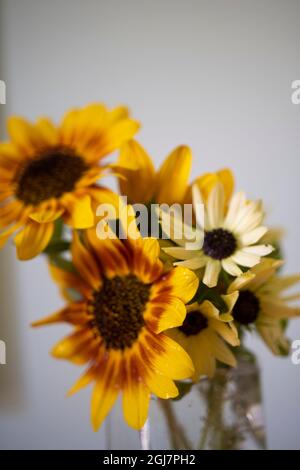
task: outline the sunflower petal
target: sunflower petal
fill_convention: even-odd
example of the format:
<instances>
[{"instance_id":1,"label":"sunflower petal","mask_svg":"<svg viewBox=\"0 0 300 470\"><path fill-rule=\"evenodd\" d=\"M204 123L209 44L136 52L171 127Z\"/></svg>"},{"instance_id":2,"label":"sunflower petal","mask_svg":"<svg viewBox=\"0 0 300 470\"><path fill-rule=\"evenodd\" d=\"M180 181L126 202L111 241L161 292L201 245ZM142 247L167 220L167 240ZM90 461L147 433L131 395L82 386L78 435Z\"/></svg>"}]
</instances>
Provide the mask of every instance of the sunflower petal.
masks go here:
<instances>
[{"instance_id":1,"label":"sunflower petal","mask_svg":"<svg viewBox=\"0 0 300 470\"><path fill-rule=\"evenodd\" d=\"M160 398L165 399L173 398L178 396L178 390L173 380L161 374L156 371L155 373L152 372L147 374L145 378L146 383L151 392Z\"/></svg>"},{"instance_id":2,"label":"sunflower petal","mask_svg":"<svg viewBox=\"0 0 300 470\"><path fill-rule=\"evenodd\" d=\"M119 393L118 377L119 369L119 363L115 360L109 357L102 365L101 363L97 377L97 380L92 393L91 408L91 419L94 431L97 431L115 403Z\"/></svg>"},{"instance_id":3,"label":"sunflower petal","mask_svg":"<svg viewBox=\"0 0 300 470\"><path fill-rule=\"evenodd\" d=\"M116 275L123 276L129 274L128 259L128 253L124 245L120 240L116 238L110 239L111 238L102 239L98 238L97 234L95 229L91 229L86 232L88 242L90 246L93 250L98 259L106 277L110 278Z\"/></svg>"},{"instance_id":4,"label":"sunflower petal","mask_svg":"<svg viewBox=\"0 0 300 470\"><path fill-rule=\"evenodd\" d=\"M199 284L199 280L194 272L184 267L179 266L174 268L169 272L161 277L160 281L156 283L154 288L154 292L159 295L165 292L180 299L185 303L189 302L194 296L197 291Z\"/></svg>"},{"instance_id":5,"label":"sunflower petal","mask_svg":"<svg viewBox=\"0 0 300 470\"><path fill-rule=\"evenodd\" d=\"M167 297L164 302L149 301L147 309L144 315L144 318L147 324L154 332L158 334L165 330L182 325L183 322L186 316L186 308L183 302L179 299L175 297Z\"/></svg>"},{"instance_id":6,"label":"sunflower petal","mask_svg":"<svg viewBox=\"0 0 300 470\"><path fill-rule=\"evenodd\" d=\"M150 399L150 391L141 378L135 364L128 360L126 368L126 377L123 390L123 401L122 399L124 417L127 424L137 430L141 429L147 418Z\"/></svg>"},{"instance_id":7,"label":"sunflower petal","mask_svg":"<svg viewBox=\"0 0 300 470\"><path fill-rule=\"evenodd\" d=\"M104 156L119 148L125 142L133 138L134 134L137 132L140 126L139 122L131 119L125 119L127 120L118 121L111 127L107 129L103 135L102 139L101 146L99 146L99 152L100 158Z\"/></svg>"},{"instance_id":8,"label":"sunflower petal","mask_svg":"<svg viewBox=\"0 0 300 470\"><path fill-rule=\"evenodd\" d=\"M96 379L97 375L97 365L92 365L92 366L88 368L86 372L80 377L70 389L67 394L67 396L71 396L73 395L83 388L87 386L93 381Z\"/></svg>"},{"instance_id":9,"label":"sunflower petal","mask_svg":"<svg viewBox=\"0 0 300 470\"><path fill-rule=\"evenodd\" d=\"M59 207L56 200L54 200L49 203L47 209L43 210L34 211L29 214L29 218L36 222L41 224L44 223L54 222L56 220L64 213L64 209Z\"/></svg>"},{"instance_id":10,"label":"sunflower petal","mask_svg":"<svg viewBox=\"0 0 300 470\"><path fill-rule=\"evenodd\" d=\"M101 282L101 276L98 265L92 254L83 244L80 240L78 233L74 231L73 235L73 239L71 247L72 257L73 262L82 279L86 280L86 281L92 288L96 290L100 288Z\"/></svg>"},{"instance_id":11,"label":"sunflower petal","mask_svg":"<svg viewBox=\"0 0 300 470\"><path fill-rule=\"evenodd\" d=\"M40 118L39 118L36 124L36 128L46 144L50 146L54 146L58 144L59 142L58 137L58 133L53 123L50 119L44 117Z\"/></svg>"},{"instance_id":12,"label":"sunflower petal","mask_svg":"<svg viewBox=\"0 0 300 470\"><path fill-rule=\"evenodd\" d=\"M148 333L146 341L150 350L156 350L157 352L153 359L153 370L157 369L162 374L174 380L179 380L191 377L194 372L194 368L191 359L185 351L180 345L164 334L160 334L158 337Z\"/></svg>"},{"instance_id":13,"label":"sunflower petal","mask_svg":"<svg viewBox=\"0 0 300 470\"><path fill-rule=\"evenodd\" d=\"M31 154L37 150L43 148L45 145L45 141L36 128L24 119L17 116L8 118L8 131L12 141L26 156Z\"/></svg>"},{"instance_id":14,"label":"sunflower petal","mask_svg":"<svg viewBox=\"0 0 300 470\"><path fill-rule=\"evenodd\" d=\"M181 202L184 200L191 168L192 157L191 150L185 146L180 146L175 149L167 158L161 167L157 175L157 185L155 199L158 203L172 204L176 202Z\"/></svg>"},{"instance_id":15,"label":"sunflower petal","mask_svg":"<svg viewBox=\"0 0 300 470\"><path fill-rule=\"evenodd\" d=\"M65 197L64 202L70 215L69 220L70 225L75 229L86 229L94 226L95 218L94 214L92 210L91 199L90 195L87 194L80 197L78 196Z\"/></svg>"},{"instance_id":16,"label":"sunflower petal","mask_svg":"<svg viewBox=\"0 0 300 470\"><path fill-rule=\"evenodd\" d=\"M90 288L80 277L80 276L72 272L67 271L60 268L51 263L49 265L49 269L51 276L56 283L60 286L62 293L67 300L69 300L69 296L67 294L69 289L74 289L80 293L84 297L88 297L91 292Z\"/></svg>"},{"instance_id":17,"label":"sunflower petal","mask_svg":"<svg viewBox=\"0 0 300 470\"><path fill-rule=\"evenodd\" d=\"M53 222L40 224L33 221L28 221L23 229L15 236L14 240L16 245L17 251L17 255L20 260L27 260L33 258L41 253L47 246L53 234L54 226Z\"/></svg>"},{"instance_id":18,"label":"sunflower petal","mask_svg":"<svg viewBox=\"0 0 300 470\"><path fill-rule=\"evenodd\" d=\"M95 350L99 339L95 339L92 329L88 327L80 327L68 336L59 341L52 349L51 353L54 358L58 359L62 359L71 361L77 364L83 364L87 362L93 358L93 350Z\"/></svg>"},{"instance_id":19,"label":"sunflower petal","mask_svg":"<svg viewBox=\"0 0 300 470\"><path fill-rule=\"evenodd\" d=\"M151 159L143 148L138 142L132 140L122 146L116 166L118 173L124 177L119 179L119 186L122 195L126 195L129 199L130 202L144 203L150 200L153 193L155 181L155 170Z\"/></svg>"},{"instance_id":20,"label":"sunflower petal","mask_svg":"<svg viewBox=\"0 0 300 470\"><path fill-rule=\"evenodd\" d=\"M163 269L163 265L159 258L160 248L158 240L154 238L144 238L133 244L133 269L137 276L141 279L146 283L151 283L158 279L162 273Z\"/></svg>"}]
</instances>

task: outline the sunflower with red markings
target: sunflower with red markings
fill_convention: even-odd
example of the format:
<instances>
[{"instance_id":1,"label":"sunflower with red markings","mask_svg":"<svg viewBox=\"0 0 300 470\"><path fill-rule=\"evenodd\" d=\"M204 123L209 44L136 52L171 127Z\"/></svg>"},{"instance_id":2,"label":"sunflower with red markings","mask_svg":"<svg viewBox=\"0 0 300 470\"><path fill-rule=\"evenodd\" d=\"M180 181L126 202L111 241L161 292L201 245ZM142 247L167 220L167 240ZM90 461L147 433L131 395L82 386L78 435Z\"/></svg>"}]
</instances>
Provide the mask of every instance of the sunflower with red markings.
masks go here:
<instances>
[{"instance_id":1,"label":"sunflower with red markings","mask_svg":"<svg viewBox=\"0 0 300 470\"><path fill-rule=\"evenodd\" d=\"M11 117L8 121L9 142L0 142L0 248L16 231L15 241L18 257L23 260L33 258L46 248L54 232L54 221L61 217L72 229L83 229L94 226L94 214L93 205L97 205L101 202L114 202L115 196L112 191L95 184L112 165L102 165L103 158L116 149L135 134L140 125L129 117L127 109L123 106L109 111L103 104L92 104L80 109L73 109L66 114L60 126L56 126L47 118L42 118L33 124L20 117Z\"/></svg>"},{"instance_id":2,"label":"sunflower with red markings","mask_svg":"<svg viewBox=\"0 0 300 470\"><path fill-rule=\"evenodd\" d=\"M194 273L186 268L176 267L165 273L159 257L159 242L152 238L142 238L121 240L115 237L103 239L99 239L94 228L85 232L81 239L75 232L72 244L72 257L76 272L72 273L64 271L55 266L51 266L52 275L60 285L65 294L69 288L76 289L81 295L81 300L71 302L63 309L51 316L36 322L33 326L37 326L59 322L67 322L73 325L74 331L54 347L52 353L56 358L69 360L75 363L88 365L85 373L70 390L70 395L92 382L94 383L91 405L91 416L93 428L97 430L113 406L120 392L123 394L123 411L126 422L135 429L140 429L144 424L147 417L150 397L152 393L165 400L179 395L174 381L191 377L194 372L191 360L182 347L164 333L167 329L182 325L186 316L186 305L194 296L198 287L198 279Z\"/></svg>"}]
</instances>

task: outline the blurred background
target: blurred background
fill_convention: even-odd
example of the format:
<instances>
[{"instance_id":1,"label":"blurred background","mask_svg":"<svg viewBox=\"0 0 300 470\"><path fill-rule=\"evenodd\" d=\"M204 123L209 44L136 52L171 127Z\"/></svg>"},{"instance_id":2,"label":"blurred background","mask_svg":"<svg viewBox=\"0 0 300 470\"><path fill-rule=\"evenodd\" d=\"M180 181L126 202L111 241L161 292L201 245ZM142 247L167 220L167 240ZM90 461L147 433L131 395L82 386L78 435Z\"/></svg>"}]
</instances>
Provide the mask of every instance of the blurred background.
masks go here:
<instances>
[{"instance_id":1,"label":"blurred background","mask_svg":"<svg viewBox=\"0 0 300 470\"><path fill-rule=\"evenodd\" d=\"M133 115L144 123L138 139L148 150L157 164L178 144L190 144L194 155L193 176L227 166L234 170L238 189L244 189L251 198L264 198L269 224L285 226L287 233L283 246L287 257L286 270L292 273L300 270L299 229L300 107L291 103L291 82L300 78L299 50L300 30L300 1L293 0L50 0L0 0L0 79L7 83L7 105L1 105L1 138L6 138L5 120L8 115L20 114L32 119L40 115L48 115L58 120L68 107L79 106L94 101L103 101L109 105L129 104ZM118 432L119 448L138 448L138 435L124 424L117 407L110 419L97 434L92 431L89 422L89 388L68 400L65 393L81 372L80 368L51 359L48 353L54 343L68 330L60 325L34 331L29 328L30 322L61 307L62 301L50 279L43 258L24 263L16 262L14 248L9 244L0 254L0 338L7 344L7 366L0 365L0 448L5 449L102 449L108 446L111 432ZM261 367L268 445L270 449L300 449L300 366L293 365L290 358L274 358L256 336L248 336L247 343L258 355ZM300 319L288 328L291 339L300 339Z\"/></svg>"}]
</instances>

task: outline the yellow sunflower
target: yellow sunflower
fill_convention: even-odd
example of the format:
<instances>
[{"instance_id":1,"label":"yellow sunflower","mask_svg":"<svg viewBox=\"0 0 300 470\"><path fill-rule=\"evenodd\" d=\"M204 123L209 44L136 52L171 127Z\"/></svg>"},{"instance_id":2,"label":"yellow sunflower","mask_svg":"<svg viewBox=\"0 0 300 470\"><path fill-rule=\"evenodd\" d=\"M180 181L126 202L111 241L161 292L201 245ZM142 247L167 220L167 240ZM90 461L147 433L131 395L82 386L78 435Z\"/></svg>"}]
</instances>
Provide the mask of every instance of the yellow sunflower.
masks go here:
<instances>
[{"instance_id":1,"label":"yellow sunflower","mask_svg":"<svg viewBox=\"0 0 300 470\"><path fill-rule=\"evenodd\" d=\"M141 429L147 417L150 395L152 393L163 399L177 396L178 392L173 380L191 377L194 371L191 359L181 347L164 333L165 330L182 324L186 315L186 303L192 299L198 289L198 279L192 271L179 267L165 273L159 257L159 245L157 239L120 240L116 238L100 240L93 229L88 229L82 242L75 233L72 248L72 258L77 273L66 272L54 266L51 267L52 274L65 292L71 287L81 293L81 300L71 302L63 309L51 316L35 323L34 327L57 322L68 322L74 326L73 333L58 343L52 351L54 357L68 360L80 364L89 363L86 372L72 388L70 394L74 393L91 382L95 384L93 389L91 407L91 416L93 427L97 430L109 412L117 398L119 392L123 392L123 411L126 422L135 429Z\"/></svg>"},{"instance_id":2,"label":"yellow sunflower","mask_svg":"<svg viewBox=\"0 0 300 470\"><path fill-rule=\"evenodd\" d=\"M228 309L226 313L221 313L215 305L209 300L205 300L200 304L196 302L187 306L187 315L182 325L168 331L169 336L183 347L192 359L195 370L193 378L195 382L202 376L213 377L216 367L216 360L235 368L237 362L235 356L227 346L225 342L229 343L232 347L240 344L238 337L237 331L233 324L233 319L231 312L238 298L238 292L236 291L226 295L222 295L223 300Z\"/></svg>"},{"instance_id":3,"label":"yellow sunflower","mask_svg":"<svg viewBox=\"0 0 300 470\"><path fill-rule=\"evenodd\" d=\"M119 178L119 185L121 194L127 196L130 203L144 203L153 202L169 204L178 203L191 203L192 199L191 189L191 185L188 184L192 161L192 157L191 150L186 146L179 146L168 156L157 172L155 169L154 164L144 148L135 139L127 142L122 146L118 162L121 168L119 171L121 178ZM218 181L223 184L227 201L232 194L234 183L233 176L230 170L224 169L214 173L207 173L197 178L194 182L202 193L202 197L206 200L211 189Z\"/></svg>"},{"instance_id":4,"label":"yellow sunflower","mask_svg":"<svg viewBox=\"0 0 300 470\"><path fill-rule=\"evenodd\" d=\"M288 354L290 346L289 342L284 333L284 328L281 322L300 315L300 308L290 305L289 302L296 300L300 298L300 293L288 295L284 292L289 288L300 282L300 275L282 276L276 273L277 269L282 265L282 261L268 258L232 282L228 289L228 293L234 292L238 288L240 293L232 312L236 325L249 327L254 326L267 345L275 355Z\"/></svg>"},{"instance_id":5,"label":"yellow sunflower","mask_svg":"<svg viewBox=\"0 0 300 470\"><path fill-rule=\"evenodd\" d=\"M61 125L57 127L48 118L41 118L34 125L19 117L11 117L8 122L8 130L11 142L0 142L0 247L4 245L10 236L19 230L15 238L18 256L21 260L32 258L44 250L52 237L55 220L62 216L65 222L74 228L87 228L94 225L94 213L91 206L100 202L112 202L115 196L112 192L96 185L96 181L103 176L105 171L110 165L101 165L102 159L134 135L139 126L137 122L129 118L127 108L120 107L110 111L103 104L92 104L83 108L70 110L63 119Z\"/></svg>"},{"instance_id":6,"label":"yellow sunflower","mask_svg":"<svg viewBox=\"0 0 300 470\"><path fill-rule=\"evenodd\" d=\"M225 204L225 196L224 185L218 182L209 193L208 198L204 205L204 220L197 218L197 229L190 227L189 231L183 231L181 239L174 240L179 246L162 248L166 253L178 260L174 265L181 265L195 270L203 269L203 283L211 288L217 285L220 273L223 270L230 275L236 277L242 274L242 267L252 267L259 263L262 257L268 255L274 250L270 244L257 244L267 231L267 227L261 226L264 216L260 201L248 201L243 192L236 193L230 200L228 204ZM182 222L178 217L160 210L162 229L170 239L174 238L174 227ZM186 238L184 234L190 234L196 230L198 234L196 240L200 240L199 249L196 245L193 249L186 249L186 244L191 241ZM193 189L193 202L195 206L204 203L198 188L194 184Z\"/></svg>"}]
</instances>

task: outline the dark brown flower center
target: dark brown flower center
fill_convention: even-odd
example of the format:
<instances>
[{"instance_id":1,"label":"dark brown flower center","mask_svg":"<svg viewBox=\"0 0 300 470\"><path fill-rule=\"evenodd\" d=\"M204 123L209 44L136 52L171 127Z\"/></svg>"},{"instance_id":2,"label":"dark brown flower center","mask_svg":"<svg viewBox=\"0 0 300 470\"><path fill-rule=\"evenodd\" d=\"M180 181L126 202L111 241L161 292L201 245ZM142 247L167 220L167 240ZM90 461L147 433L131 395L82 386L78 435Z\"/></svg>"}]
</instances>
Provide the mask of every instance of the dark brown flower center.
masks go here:
<instances>
[{"instance_id":1,"label":"dark brown flower center","mask_svg":"<svg viewBox=\"0 0 300 470\"><path fill-rule=\"evenodd\" d=\"M104 341L107 348L118 349L122 350L132 345L135 341L144 325L144 313L146 304L150 296L150 285L143 284L135 275L130 275L123 277L117 276L112 279L105 279L101 290L94 292L94 296L91 304L95 317L94 324L98 329Z\"/></svg>"},{"instance_id":2,"label":"dark brown flower center","mask_svg":"<svg viewBox=\"0 0 300 470\"><path fill-rule=\"evenodd\" d=\"M201 312L197 310L193 310L193 311L188 312L185 319L183 324L179 327L179 330L185 334L187 336L196 335L206 328L207 328L208 324L208 320L207 319Z\"/></svg>"},{"instance_id":3,"label":"dark brown flower center","mask_svg":"<svg viewBox=\"0 0 300 470\"><path fill-rule=\"evenodd\" d=\"M243 290L245 291L240 291L238 299L233 309L233 316L236 321L243 325L247 325L255 322L258 316L260 308L260 304L259 300L255 294L249 290Z\"/></svg>"},{"instance_id":4,"label":"dark brown flower center","mask_svg":"<svg viewBox=\"0 0 300 470\"><path fill-rule=\"evenodd\" d=\"M212 258L217 260L221 260L226 258L230 256L235 252L237 245L236 239L232 233L228 231L221 228L219 228L206 232L204 238L203 250L206 255Z\"/></svg>"},{"instance_id":5,"label":"dark brown flower center","mask_svg":"<svg viewBox=\"0 0 300 470\"><path fill-rule=\"evenodd\" d=\"M36 205L48 199L61 197L64 193L71 192L74 188L76 183L87 169L87 165L82 158L65 149L58 148L49 151L42 154L35 159L29 162L24 168L18 178L17 185L16 196L27 205Z\"/></svg>"}]
</instances>

